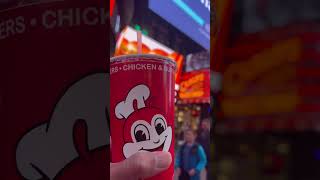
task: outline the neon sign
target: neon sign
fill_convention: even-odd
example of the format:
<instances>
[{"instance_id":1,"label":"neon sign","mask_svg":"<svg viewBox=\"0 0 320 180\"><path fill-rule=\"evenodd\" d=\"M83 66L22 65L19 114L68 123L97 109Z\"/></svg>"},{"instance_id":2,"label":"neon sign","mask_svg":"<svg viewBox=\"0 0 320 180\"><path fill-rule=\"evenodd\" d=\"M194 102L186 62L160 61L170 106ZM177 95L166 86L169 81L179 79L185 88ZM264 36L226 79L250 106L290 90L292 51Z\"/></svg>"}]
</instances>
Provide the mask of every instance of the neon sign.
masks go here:
<instances>
[{"instance_id":1,"label":"neon sign","mask_svg":"<svg viewBox=\"0 0 320 180\"><path fill-rule=\"evenodd\" d=\"M176 81L178 83L180 79L180 75L182 71L182 68L184 57L178 53L171 49L167 47L147 36L143 34L142 35L142 53L145 54L154 54L164 56L174 60L177 64ZM132 54L137 54L138 49L137 36L137 31L130 27L127 27L120 35L118 40L117 42L115 56L125 55Z\"/></svg>"},{"instance_id":2,"label":"neon sign","mask_svg":"<svg viewBox=\"0 0 320 180\"><path fill-rule=\"evenodd\" d=\"M203 70L195 71L183 74L181 78L179 94L179 98L182 100L199 101L206 102L210 102L210 73L209 69L205 69Z\"/></svg>"}]
</instances>

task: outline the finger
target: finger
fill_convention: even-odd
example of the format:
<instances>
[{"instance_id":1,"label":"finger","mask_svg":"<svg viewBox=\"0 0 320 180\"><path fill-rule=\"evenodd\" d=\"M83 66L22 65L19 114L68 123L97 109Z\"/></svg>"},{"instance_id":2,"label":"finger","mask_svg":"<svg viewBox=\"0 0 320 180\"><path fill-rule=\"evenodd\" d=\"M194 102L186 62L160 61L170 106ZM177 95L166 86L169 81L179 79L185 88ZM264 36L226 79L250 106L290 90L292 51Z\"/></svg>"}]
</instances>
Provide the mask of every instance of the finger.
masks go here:
<instances>
[{"instance_id":1,"label":"finger","mask_svg":"<svg viewBox=\"0 0 320 180\"><path fill-rule=\"evenodd\" d=\"M167 169L170 165L172 161L172 158L170 153L166 152L139 152L124 161L119 163L115 163L111 164L111 166L110 175L112 180L135 180L147 178L151 177Z\"/></svg>"}]
</instances>

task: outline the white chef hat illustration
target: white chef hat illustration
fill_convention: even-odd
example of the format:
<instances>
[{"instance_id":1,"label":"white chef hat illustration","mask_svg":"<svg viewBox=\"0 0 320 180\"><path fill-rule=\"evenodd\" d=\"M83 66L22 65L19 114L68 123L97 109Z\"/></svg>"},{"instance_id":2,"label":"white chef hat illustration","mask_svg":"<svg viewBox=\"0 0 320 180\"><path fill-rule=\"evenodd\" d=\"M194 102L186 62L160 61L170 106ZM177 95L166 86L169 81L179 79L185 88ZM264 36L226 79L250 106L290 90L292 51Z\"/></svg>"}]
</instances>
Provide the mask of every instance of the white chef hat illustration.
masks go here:
<instances>
[{"instance_id":1,"label":"white chef hat illustration","mask_svg":"<svg viewBox=\"0 0 320 180\"><path fill-rule=\"evenodd\" d=\"M138 85L133 88L130 91L127 96L125 100L118 103L115 109L115 114L118 119L126 119L135 111L134 107L134 103L136 100L137 104L137 108L140 109L146 107L145 101L149 98L150 94L150 92L149 88L145 85Z\"/></svg>"}]
</instances>

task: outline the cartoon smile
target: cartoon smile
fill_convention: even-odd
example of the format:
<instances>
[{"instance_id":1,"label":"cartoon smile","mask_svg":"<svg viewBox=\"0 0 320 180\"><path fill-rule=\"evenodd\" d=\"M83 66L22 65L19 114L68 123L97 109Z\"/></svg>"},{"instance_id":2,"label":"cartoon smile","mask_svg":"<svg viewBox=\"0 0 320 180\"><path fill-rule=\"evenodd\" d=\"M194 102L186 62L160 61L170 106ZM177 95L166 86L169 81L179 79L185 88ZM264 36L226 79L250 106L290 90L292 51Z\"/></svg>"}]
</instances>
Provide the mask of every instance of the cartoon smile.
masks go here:
<instances>
[{"instance_id":1,"label":"cartoon smile","mask_svg":"<svg viewBox=\"0 0 320 180\"><path fill-rule=\"evenodd\" d=\"M140 152L142 150L152 152L159 151L163 151L164 147L167 137L166 135L165 138L165 139L163 143L159 145L159 147L152 149L147 149L141 148ZM156 142L152 142L155 144L159 144L160 143L160 139Z\"/></svg>"},{"instance_id":2,"label":"cartoon smile","mask_svg":"<svg viewBox=\"0 0 320 180\"><path fill-rule=\"evenodd\" d=\"M136 121L135 122L131 127L131 135L133 142L127 143L124 145L123 150L124 156L127 158L136 153L140 151L147 151L151 152L158 151L164 151L168 152L171 144L172 138L172 128L167 126L167 123L165 118L160 114L155 114L152 119L151 124L144 120L140 120Z\"/></svg>"}]
</instances>

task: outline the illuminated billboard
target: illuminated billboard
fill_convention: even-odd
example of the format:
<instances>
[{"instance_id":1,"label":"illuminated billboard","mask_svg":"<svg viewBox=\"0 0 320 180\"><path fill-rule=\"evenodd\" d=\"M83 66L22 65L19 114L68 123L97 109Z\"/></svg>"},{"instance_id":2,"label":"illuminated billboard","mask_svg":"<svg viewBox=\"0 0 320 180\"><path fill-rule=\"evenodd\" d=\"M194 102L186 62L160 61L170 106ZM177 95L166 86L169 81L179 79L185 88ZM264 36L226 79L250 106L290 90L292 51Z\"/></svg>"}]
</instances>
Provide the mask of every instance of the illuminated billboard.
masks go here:
<instances>
[{"instance_id":1,"label":"illuminated billboard","mask_svg":"<svg viewBox=\"0 0 320 180\"><path fill-rule=\"evenodd\" d=\"M203 70L194 71L186 73L183 74L181 78L179 94L179 99L184 103L210 103L210 70L208 69L201 69Z\"/></svg>"},{"instance_id":2,"label":"illuminated billboard","mask_svg":"<svg viewBox=\"0 0 320 180\"><path fill-rule=\"evenodd\" d=\"M174 60L177 64L176 81L179 82L181 71L182 73L183 56L180 54L156 41L148 36L142 35L142 53L145 54L154 54L163 56ZM138 50L137 36L137 31L130 27L127 27L127 28L123 30L119 37L117 42L115 56L134 54L137 54Z\"/></svg>"},{"instance_id":3,"label":"illuminated billboard","mask_svg":"<svg viewBox=\"0 0 320 180\"><path fill-rule=\"evenodd\" d=\"M149 8L154 12L163 18L182 32L184 33L196 42L209 51L210 45L210 0L160 0L162 1L156 0L149 0Z\"/></svg>"}]
</instances>

